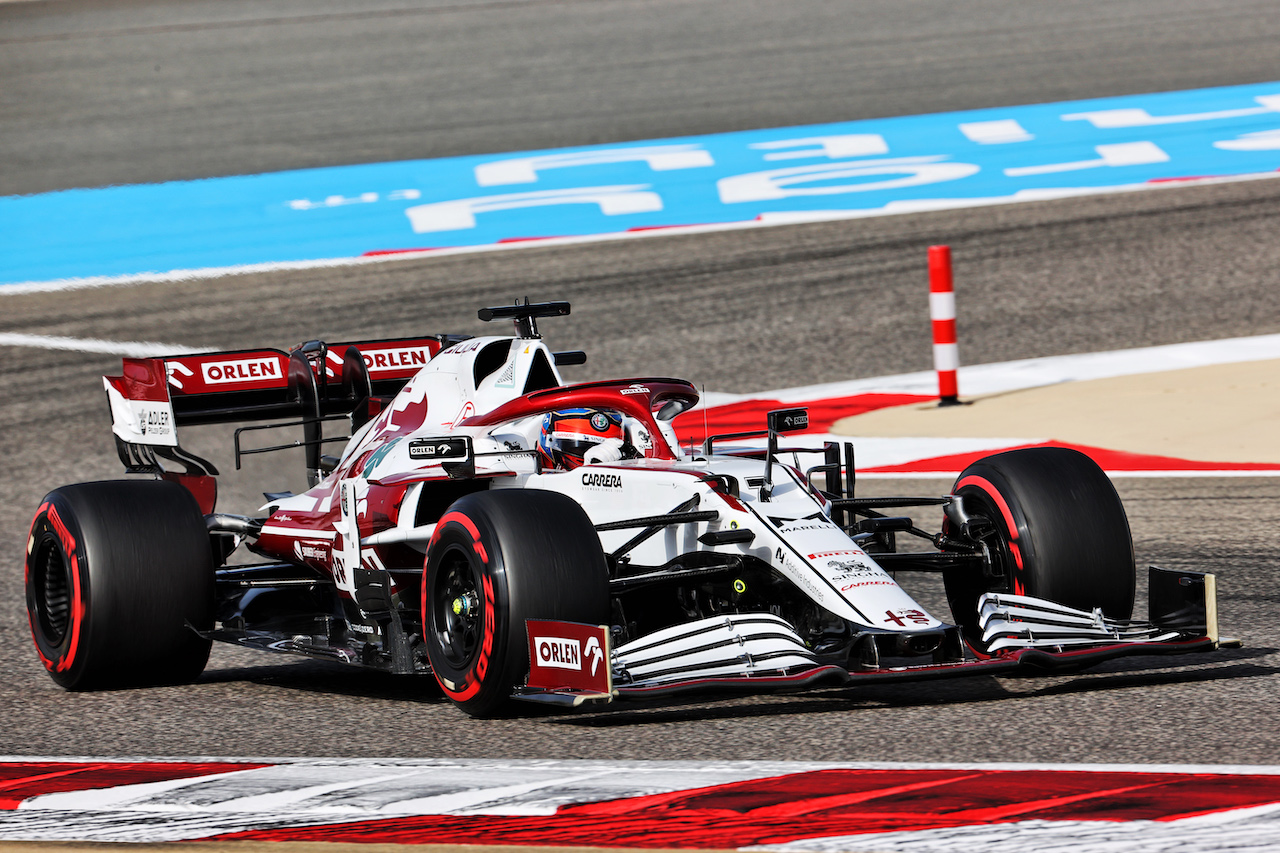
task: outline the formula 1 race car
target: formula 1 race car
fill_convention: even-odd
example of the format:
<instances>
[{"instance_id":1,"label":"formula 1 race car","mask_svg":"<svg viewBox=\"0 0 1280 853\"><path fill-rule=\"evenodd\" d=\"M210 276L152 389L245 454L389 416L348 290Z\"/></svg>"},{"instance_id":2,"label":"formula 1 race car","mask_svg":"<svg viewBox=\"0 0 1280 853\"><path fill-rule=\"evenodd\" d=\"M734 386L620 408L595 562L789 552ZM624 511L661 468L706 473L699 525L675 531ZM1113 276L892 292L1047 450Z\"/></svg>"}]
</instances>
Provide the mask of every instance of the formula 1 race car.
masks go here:
<instances>
[{"instance_id":1,"label":"formula 1 race car","mask_svg":"<svg viewBox=\"0 0 1280 853\"><path fill-rule=\"evenodd\" d=\"M203 672L213 640L322 658L400 674L433 674L446 696L470 715L496 714L513 698L573 706L702 690L770 690L1017 670L1074 670L1118 656L1207 651L1230 642L1218 638L1213 574L1150 569L1150 621L1131 620L1135 591L1134 553L1124 508L1108 477L1086 456L1062 448L1023 449L993 455L968 466L947 496L916 498L856 498L852 445L836 442L804 449L781 446L784 436L807 428L805 409L775 410L757 432L705 437L700 446L681 447L672 421L700 399L687 381L650 377L564 385L557 367L585 362L583 352L551 352L539 336L536 319L569 314L568 302L532 304L481 309L480 320L514 320L515 336L440 336L169 357L125 359L121 376L105 377L118 452L132 478L56 488L39 506L27 545L27 605L38 653L54 680L71 690L190 681ZM303 447L310 488L301 494L273 493L255 516L219 512L214 465L180 447L179 426L244 422L234 433L235 457ZM913 571L942 573L952 615L950 624L925 611L894 578ZM897 512L907 507L940 511L941 528L931 533ZM272 445L261 430L301 430L299 440ZM928 547L898 550L903 536ZM344 443L338 457L322 452L332 442ZM324 435L336 421L342 437Z\"/></svg>"}]
</instances>

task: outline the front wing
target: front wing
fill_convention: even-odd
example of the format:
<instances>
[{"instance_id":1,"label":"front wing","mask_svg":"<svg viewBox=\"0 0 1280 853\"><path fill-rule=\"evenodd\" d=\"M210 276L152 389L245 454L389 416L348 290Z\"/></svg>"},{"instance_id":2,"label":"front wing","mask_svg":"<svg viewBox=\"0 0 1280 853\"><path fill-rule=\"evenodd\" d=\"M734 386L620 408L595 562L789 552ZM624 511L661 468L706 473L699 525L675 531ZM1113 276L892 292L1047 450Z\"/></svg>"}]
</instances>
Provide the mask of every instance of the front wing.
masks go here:
<instances>
[{"instance_id":1,"label":"front wing","mask_svg":"<svg viewBox=\"0 0 1280 853\"><path fill-rule=\"evenodd\" d=\"M730 614L676 626L610 649L608 626L582 626L571 623L538 622L539 635L591 635L613 665L599 668L598 678L567 683L563 668L543 669L530 631L532 668L528 685L517 690L515 699L573 707L629 699L657 699L694 692L774 692L922 679L1021 673L1075 672L1115 658L1200 653L1243 645L1238 640L1218 637L1214 575L1194 572L1174 572L1151 567L1151 621L1109 620L1098 611L1086 612L1028 596L987 594L979 603L984 642L965 653L956 641L953 659L937 660L948 652L944 646L932 662L917 664L844 666L819 661L785 620L766 614Z\"/></svg>"}]
</instances>

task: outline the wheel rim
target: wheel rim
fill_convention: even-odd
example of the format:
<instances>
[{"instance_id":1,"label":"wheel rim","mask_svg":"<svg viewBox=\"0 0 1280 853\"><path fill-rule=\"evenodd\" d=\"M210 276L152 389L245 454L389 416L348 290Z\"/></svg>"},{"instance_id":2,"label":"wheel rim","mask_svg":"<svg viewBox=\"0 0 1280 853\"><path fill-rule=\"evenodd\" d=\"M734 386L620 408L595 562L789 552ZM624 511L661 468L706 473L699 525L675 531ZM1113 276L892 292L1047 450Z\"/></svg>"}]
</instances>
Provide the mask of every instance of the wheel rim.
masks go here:
<instances>
[{"instance_id":1,"label":"wheel rim","mask_svg":"<svg viewBox=\"0 0 1280 853\"><path fill-rule=\"evenodd\" d=\"M994 577L989 580L984 579L983 587L985 592L1002 593L1012 593L1014 589L1014 575L1017 570L1017 564L1008 546L1008 533L1005 529L1000 511L982 491L964 491L967 507L970 500L979 505L979 511L970 514L986 517L997 531L998 535L987 538L986 542L993 566L1000 569L1001 577Z\"/></svg>"},{"instance_id":2,"label":"wheel rim","mask_svg":"<svg viewBox=\"0 0 1280 853\"><path fill-rule=\"evenodd\" d=\"M69 568L61 551L52 537L46 537L39 546L33 564L34 601L38 624L42 633L53 646L60 645L66 636L71 617L71 592L72 586Z\"/></svg>"},{"instance_id":3,"label":"wheel rim","mask_svg":"<svg viewBox=\"0 0 1280 853\"><path fill-rule=\"evenodd\" d=\"M947 581L947 592L954 618L969 642L975 649L982 646L981 633L979 629L978 600L985 593L1012 593L1014 589L1014 574L1017 570L1017 564L1008 546L1008 537L1000 510L984 491L966 487L959 492L964 498L966 510L971 517L980 517L989 520L997 534L987 537L984 551L992 563L992 567L999 570L1003 576L989 578L980 570L975 573L966 572L963 576Z\"/></svg>"},{"instance_id":4,"label":"wheel rim","mask_svg":"<svg viewBox=\"0 0 1280 853\"><path fill-rule=\"evenodd\" d=\"M432 596L435 634L438 646L448 664L457 669L465 669L475 656L479 647L484 616L484 604L479 592L476 576L467 554L458 548L451 548L442 558Z\"/></svg>"}]
</instances>

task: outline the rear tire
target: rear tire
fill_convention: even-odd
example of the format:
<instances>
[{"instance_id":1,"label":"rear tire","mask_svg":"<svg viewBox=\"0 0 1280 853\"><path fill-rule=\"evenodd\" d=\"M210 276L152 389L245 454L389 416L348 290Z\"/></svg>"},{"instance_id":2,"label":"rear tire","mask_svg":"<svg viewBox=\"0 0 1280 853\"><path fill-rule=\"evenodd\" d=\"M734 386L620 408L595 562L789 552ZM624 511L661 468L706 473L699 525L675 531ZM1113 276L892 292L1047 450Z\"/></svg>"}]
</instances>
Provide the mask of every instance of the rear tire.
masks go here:
<instances>
[{"instance_id":1,"label":"rear tire","mask_svg":"<svg viewBox=\"0 0 1280 853\"><path fill-rule=\"evenodd\" d=\"M205 668L212 643L193 632L212 628L214 604L214 571L211 548L202 513L194 497L183 487L167 481L130 480L89 483L64 487L47 494L36 514L26 548L26 590L29 621L38 654L52 678L66 689L81 690L182 683L194 680Z\"/></svg>"},{"instance_id":2,"label":"rear tire","mask_svg":"<svg viewBox=\"0 0 1280 853\"><path fill-rule=\"evenodd\" d=\"M962 496L966 513L989 519L997 532L987 540L994 571L1002 577L989 578L972 570L949 572L943 576L952 613L971 644L980 649L977 600L985 592L1005 592L1039 597L1084 610L1099 608L1110 618L1129 619L1132 613L1135 590L1135 561L1131 535L1123 505L1110 479L1090 457L1067 448L1029 448L1001 453L978 460L962 472L952 491Z\"/></svg>"},{"instance_id":3,"label":"rear tire","mask_svg":"<svg viewBox=\"0 0 1280 853\"><path fill-rule=\"evenodd\" d=\"M492 490L468 495L455 502L439 521L427 555L422 606L425 643L432 669L446 696L466 713L480 717L498 714L509 700L514 687L528 675L529 663L525 619L546 619L605 625L610 613L607 566L598 536L584 510L572 499L559 493L535 490Z\"/></svg>"}]
</instances>

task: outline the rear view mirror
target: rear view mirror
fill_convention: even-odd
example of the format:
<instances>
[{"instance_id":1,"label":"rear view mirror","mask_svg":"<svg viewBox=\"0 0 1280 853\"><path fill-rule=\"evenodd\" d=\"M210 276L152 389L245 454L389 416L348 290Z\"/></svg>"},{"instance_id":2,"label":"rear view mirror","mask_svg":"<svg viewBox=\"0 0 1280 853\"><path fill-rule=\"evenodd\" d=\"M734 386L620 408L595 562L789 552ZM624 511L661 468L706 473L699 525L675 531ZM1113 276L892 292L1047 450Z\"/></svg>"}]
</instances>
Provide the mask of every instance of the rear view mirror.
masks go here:
<instances>
[{"instance_id":1,"label":"rear view mirror","mask_svg":"<svg viewBox=\"0 0 1280 853\"><path fill-rule=\"evenodd\" d=\"M793 432L809 428L809 420L807 408L798 408L785 410L777 410L769 412L767 416L768 430L773 433Z\"/></svg>"}]
</instances>

